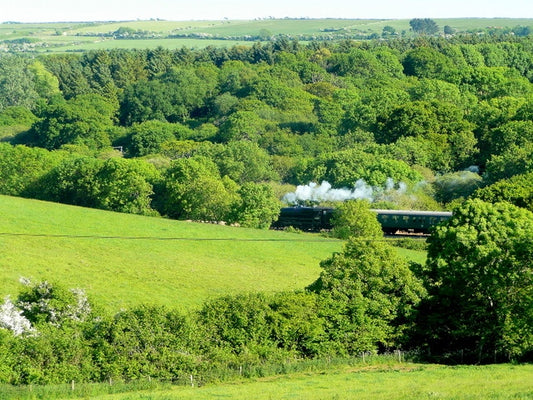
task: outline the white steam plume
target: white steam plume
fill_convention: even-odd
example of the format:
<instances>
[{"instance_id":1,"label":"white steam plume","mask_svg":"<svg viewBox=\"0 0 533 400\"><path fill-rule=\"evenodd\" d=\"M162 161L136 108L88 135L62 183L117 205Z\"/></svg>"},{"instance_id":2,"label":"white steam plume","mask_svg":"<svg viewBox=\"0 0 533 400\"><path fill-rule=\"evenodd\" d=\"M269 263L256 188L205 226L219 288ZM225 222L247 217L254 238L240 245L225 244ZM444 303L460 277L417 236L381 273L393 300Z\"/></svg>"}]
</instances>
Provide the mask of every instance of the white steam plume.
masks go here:
<instances>
[{"instance_id":1,"label":"white steam plume","mask_svg":"<svg viewBox=\"0 0 533 400\"><path fill-rule=\"evenodd\" d=\"M400 182L397 188L392 178L388 178L384 187L373 187L369 185L362 179L358 180L352 189L346 188L334 189L329 182L323 180L320 185L314 182L312 182L307 185L298 185L295 192L287 193L282 200L288 204L297 204L307 202L319 203L325 201L341 202L342 201L357 199L364 199L373 202L377 199L382 200L392 193L403 194L407 191L407 184Z\"/></svg>"},{"instance_id":2,"label":"white steam plume","mask_svg":"<svg viewBox=\"0 0 533 400\"><path fill-rule=\"evenodd\" d=\"M343 201L351 199L366 199L372 202L373 198L373 188L365 183L363 180L358 180L352 189L345 188L339 189L332 189L331 184L324 180L319 186L316 182L312 182L307 185L299 185L294 192L288 193L284 196L283 201L289 204L295 204L308 201L312 202L333 201Z\"/></svg>"}]
</instances>

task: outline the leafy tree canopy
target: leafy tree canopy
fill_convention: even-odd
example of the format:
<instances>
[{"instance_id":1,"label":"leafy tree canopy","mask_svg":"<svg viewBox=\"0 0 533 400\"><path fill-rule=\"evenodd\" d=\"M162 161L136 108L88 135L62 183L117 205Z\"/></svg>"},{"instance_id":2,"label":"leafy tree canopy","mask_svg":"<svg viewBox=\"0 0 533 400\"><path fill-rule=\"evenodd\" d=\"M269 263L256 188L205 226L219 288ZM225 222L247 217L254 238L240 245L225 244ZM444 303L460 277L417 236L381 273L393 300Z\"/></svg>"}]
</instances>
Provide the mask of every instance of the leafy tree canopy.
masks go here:
<instances>
[{"instance_id":1,"label":"leafy tree canopy","mask_svg":"<svg viewBox=\"0 0 533 400\"><path fill-rule=\"evenodd\" d=\"M533 275L531 265L533 257L532 235L533 231L533 213L507 203L487 203L475 198L466 202L454 211L453 217L445 224L437 227L429 240L428 256L425 274L430 296L422 308L422 320L418 326L426 335L425 340L432 354L449 355L459 362L463 361L462 357L471 361L483 361L518 358L533 350Z\"/></svg>"},{"instance_id":2,"label":"leafy tree canopy","mask_svg":"<svg viewBox=\"0 0 533 400\"><path fill-rule=\"evenodd\" d=\"M531 172L526 174L516 175L508 179L504 179L493 184L477 190L472 195L473 198L478 198L484 201L493 203L505 201L513 204L519 207L525 208L533 212L533 172Z\"/></svg>"},{"instance_id":3,"label":"leafy tree canopy","mask_svg":"<svg viewBox=\"0 0 533 400\"><path fill-rule=\"evenodd\" d=\"M401 259L393 248L379 240L368 240L352 237L346 244L344 250L321 263L323 270L318 278L308 289L322 297L323 312L329 323L335 336L334 340L342 340L349 352L353 354L363 351L375 350L379 346L391 346L400 344L396 341L400 329L400 321L404 322L420 299L424 292L420 281L415 278L405 260Z\"/></svg>"},{"instance_id":4,"label":"leafy tree canopy","mask_svg":"<svg viewBox=\"0 0 533 400\"><path fill-rule=\"evenodd\" d=\"M229 219L230 221L239 223L242 226L255 228L268 229L274 220L276 220L279 214L281 203L275 196L271 187L266 184L261 184L249 182L239 188L238 192L239 198L232 208Z\"/></svg>"},{"instance_id":5,"label":"leafy tree canopy","mask_svg":"<svg viewBox=\"0 0 533 400\"><path fill-rule=\"evenodd\" d=\"M332 234L336 238L347 239L350 237L354 237L366 239L382 237L383 233L376 214L370 210L370 203L365 200L351 200L340 203L336 208L332 223L333 227Z\"/></svg>"},{"instance_id":6,"label":"leafy tree canopy","mask_svg":"<svg viewBox=\"0 0 533 400\"><path fill-rule=\"evenodd\" d=\"M57 149L66 144L83 144L92 149L100 149L111 145L109 133L112 129L115 119L116 105L110 103L100 95L92 94L78 96L67 101L59 100L53 101L41 111L41 119L32 126L30 133L36 145L52 150Z\"/></svg>"},{"instance_id":7,"label":"leafy tree canopy","mask_svg":"<svg viewBox=\"0 0 533 400\"><path fill-rule=\"evenodd\" d=\"M439 28L435 21L429 18L416 18L409 21L409 25L414 32L422 34L432 35L438 32Z\"/></svg>"}]
</instances>

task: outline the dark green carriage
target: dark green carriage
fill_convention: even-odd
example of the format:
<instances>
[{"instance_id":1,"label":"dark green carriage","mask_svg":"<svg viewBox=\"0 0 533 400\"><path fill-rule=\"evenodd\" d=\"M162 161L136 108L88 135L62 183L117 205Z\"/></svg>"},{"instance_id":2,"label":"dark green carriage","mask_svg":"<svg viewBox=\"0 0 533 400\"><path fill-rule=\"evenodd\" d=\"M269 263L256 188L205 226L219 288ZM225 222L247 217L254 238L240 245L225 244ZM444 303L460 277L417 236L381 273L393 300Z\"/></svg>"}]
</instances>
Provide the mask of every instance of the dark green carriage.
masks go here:
<instances>
[{"instance_id":1,"label":"dark green carriage","mask_svg":"<svg viewBox=\"0 0 533 400\"><path fill-rule=\"evenodd\" d=\"M372 210L375 212L384 232L389 233L395 233L398 231L421 233L428 233L432 227L448 219L452 216L451 212L416 211L406 210Z\"/></svg>"}]
</instances>

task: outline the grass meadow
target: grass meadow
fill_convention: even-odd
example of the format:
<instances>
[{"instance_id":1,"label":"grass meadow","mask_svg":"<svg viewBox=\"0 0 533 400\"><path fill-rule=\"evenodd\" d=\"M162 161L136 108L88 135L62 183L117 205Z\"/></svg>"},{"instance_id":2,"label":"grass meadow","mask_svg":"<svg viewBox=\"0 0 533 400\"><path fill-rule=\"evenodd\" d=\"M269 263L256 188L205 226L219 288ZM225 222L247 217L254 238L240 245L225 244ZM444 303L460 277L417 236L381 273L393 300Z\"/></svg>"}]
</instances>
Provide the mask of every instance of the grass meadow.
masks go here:
<instances>
[{"instance_id":1,"label":"grass meadow","mask_svg":"<svg viewBox=\"0 0 533 400\"><path fill-rule=\"evenodd\" d=\"M317 278L320 272L319 262L342 248L342 242L315 234L260 230L171 220L158 217L148 217L110 212L41 201L4 196L0 196L0 297L17 294L21 287L18 279L25 277L36 281L47 280L69 287L79 287L85 290L97 304L111 312L141 304L165 305L182 311L198 307L207 299L229 294L260 291L267 292L303 289ZM401 254L414 261L424 263L426 252L400 249Z\"/></svg>"},{"instance_id":2,"label":"grass meadow","mask_svg":"<svg viewBox=\"0 0 533 400\"><path fill-rule=\"evenodd\" d=\"M192 49L201 49L209 46L218 47L247 46L251 46L254 42L233 40L200 39L192 38L160 38L136 40L132 39L127 39L115 40L111 38L100 38L86 37L85 40L74 42L65 41L61 43L57 43L52 49L46 49L47 52L61 53L64 52L80 52L98 50L129 49L154 49L161 47L171 50L180 49L184 47Z\"/></svg>"},{"instance_id":3,"label":"grass meadow","mask_svg":"<svg viewBox=\"0 0 533 400\"><path fill-rule=\"evenodd\" d=\"M413 364L362 367L349 367L337 370L294 374L264 378L258 380L216 385L197 388L175 388L158 392L106 395L93 398L97 400L138 400L203 399L207 400L225 398L237 400L253 399L257 400L290 399L323 400L329 399L380 400L442 399L473 400L503 399L524 400L533 398L533 365L520 366L498 365L477 367L473 366L453 367Z\"/></svg>"},{"instance_id":4,"label":"grass meadow","mask_svg":"<svg viewBox=\"0 0 533 400\"><path fill-rule=\"evenodd\" d=\"M524 400L533 398L533 365L514 365L508 364L477 366L448 366L385 361L378 356L376 362L353 362L330 366L311 361L306 370L250 379L237 378L231 381L197 387L194 378L191 384L181 386L147 381L132 383L55 385L30 387L14 387L0 386L0 390L4 389L4 399L58 399L81 398L100 400L178 400L197 399L208 400L223 399L246 400L252 399L261 400L334 400L410 400L414 399L465 400Z\"/></svg>"},{"instance_id":5,"label":"grass meadow","mask_svg":"<svg viewBox=\"0 0 533 400\"><path fill-rule=\"evenodd\" d=\"M8 294L15 295L20 290L19 277L26 277L36 281L47 280L69 287L79 287L85 290L96 303L111 312L143 303L169 306L183 311L200 306L206 299L232 293L251 292L267 292L302 289L316 279L320 272L319 262L342 248L342 242L315 235L251 229L170 220L162 218L137 216L5 196L0 196L0 299Z\"/></svg>"}]
</instances>

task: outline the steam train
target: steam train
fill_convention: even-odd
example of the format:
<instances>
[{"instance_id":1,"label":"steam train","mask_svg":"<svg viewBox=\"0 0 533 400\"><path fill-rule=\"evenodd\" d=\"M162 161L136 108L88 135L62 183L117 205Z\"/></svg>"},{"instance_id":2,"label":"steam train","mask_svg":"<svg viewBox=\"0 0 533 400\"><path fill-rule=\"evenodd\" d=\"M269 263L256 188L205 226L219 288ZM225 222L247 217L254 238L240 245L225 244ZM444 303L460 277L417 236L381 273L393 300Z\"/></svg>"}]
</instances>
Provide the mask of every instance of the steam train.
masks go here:
<instances>
[{"instance_id":1,"label":"steam train","mask_svg":"<svg viewBox=\"0 0 533 400\"><path fill-rule=\"evenodd\" d=\"M393 234L400 232L411 233L422 233L427 234L432 227L450 218L452 214L451 212L418 211L404 210L376 210L371 210L376 213L378 221L381 225L384 233ZM286 207L281 209L280 214L277 221L272 224L272 228L277 229L283 229L287 227L292 227L304 231L310 231L317 232L323 230L328 230L332 228L332 219L335 209L324 207Z\"/></svg>"}]
</instances>

